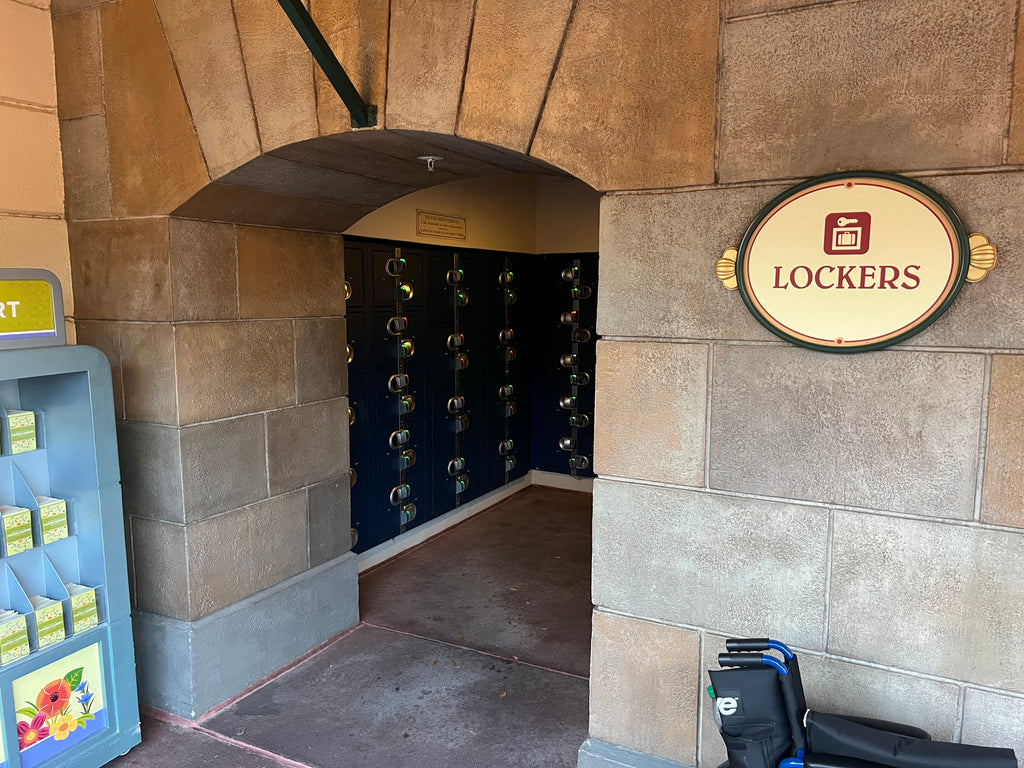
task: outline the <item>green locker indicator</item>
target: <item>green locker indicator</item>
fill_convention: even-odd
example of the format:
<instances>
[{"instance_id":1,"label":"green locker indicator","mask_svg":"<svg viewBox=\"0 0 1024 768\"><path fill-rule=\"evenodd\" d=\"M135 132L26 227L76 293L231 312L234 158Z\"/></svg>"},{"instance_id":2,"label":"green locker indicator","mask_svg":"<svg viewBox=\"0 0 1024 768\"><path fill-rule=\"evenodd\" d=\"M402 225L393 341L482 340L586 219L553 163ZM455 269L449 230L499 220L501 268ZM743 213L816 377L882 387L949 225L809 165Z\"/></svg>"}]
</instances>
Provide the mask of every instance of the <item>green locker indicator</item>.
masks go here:
<instances>
[{"instance_id":1,"label":"green locker indicator","mask_svg":"<svg viewBox=\"0 0 1024 768\"><path fill-rule=\"evenodd\" d=\"M53 291L51 286L46 280L2 280L0 284L0 339L22 339L56 337L57 333L54 309Z\"/></svg>"}]
</instances>

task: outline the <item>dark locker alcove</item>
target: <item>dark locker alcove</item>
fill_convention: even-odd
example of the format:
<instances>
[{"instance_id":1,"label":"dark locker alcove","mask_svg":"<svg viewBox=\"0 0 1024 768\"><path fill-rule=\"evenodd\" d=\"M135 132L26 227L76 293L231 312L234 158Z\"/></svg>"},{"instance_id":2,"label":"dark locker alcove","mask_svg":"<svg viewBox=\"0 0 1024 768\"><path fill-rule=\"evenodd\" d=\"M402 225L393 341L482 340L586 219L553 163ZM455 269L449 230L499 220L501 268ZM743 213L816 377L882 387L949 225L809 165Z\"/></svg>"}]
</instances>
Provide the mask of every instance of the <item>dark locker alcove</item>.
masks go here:
<instances>
[{"instance_id":1,"label":"dark locker alcove","mask_svg":"<svg viewBox=\"0 0 1024 768\"><path fill-rule=\"evenodd\" d=\"M349 351L350 445L352 473L352 523L357 539L354 549L360 553L524 476L531 468L591 478L592 427L571 429L574 413L592 420L597 270L597 254L541 255L489 252L346 238L347 336ZM572 368L559 362L575 348Z\"/></svg>"}]
</instances>

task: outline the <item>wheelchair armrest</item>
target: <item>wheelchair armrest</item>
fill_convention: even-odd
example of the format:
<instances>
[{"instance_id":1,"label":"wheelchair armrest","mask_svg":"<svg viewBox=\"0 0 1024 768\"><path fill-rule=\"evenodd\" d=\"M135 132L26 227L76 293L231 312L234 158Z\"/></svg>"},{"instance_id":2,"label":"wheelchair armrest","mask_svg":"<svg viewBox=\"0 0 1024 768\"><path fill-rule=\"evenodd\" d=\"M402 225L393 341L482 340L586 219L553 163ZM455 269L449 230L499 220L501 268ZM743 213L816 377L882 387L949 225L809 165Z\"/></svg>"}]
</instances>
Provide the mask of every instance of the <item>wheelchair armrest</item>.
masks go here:
<instances>
[{"instance_id":1,"label":"wheelchair armrest","mask_svg":"<svg viewBox=\"0 0 1024 768\"><path fill-rule=\"evenodd\" d=\"M903 736L924 740L931 740L931 735L926 731L911 725L871 718L848 715L836 715L850 721L879 730Z\"/></svg>"}]
</instances>

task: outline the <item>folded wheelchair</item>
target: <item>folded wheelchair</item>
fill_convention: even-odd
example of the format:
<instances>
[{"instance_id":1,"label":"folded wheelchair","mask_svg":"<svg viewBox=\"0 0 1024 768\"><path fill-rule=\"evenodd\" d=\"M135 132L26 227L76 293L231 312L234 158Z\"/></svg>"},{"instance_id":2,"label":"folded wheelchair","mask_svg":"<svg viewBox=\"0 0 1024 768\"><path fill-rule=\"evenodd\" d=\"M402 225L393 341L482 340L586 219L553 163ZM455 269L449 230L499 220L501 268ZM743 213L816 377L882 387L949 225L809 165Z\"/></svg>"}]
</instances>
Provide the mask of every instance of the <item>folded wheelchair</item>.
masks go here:
<instances>
[{"instance_id":1,"label":"folded wheelchair","mask_svg":"<svg viewBox=\"0 0 1024 768\"><path fill-rule=\"evenodd\" d=\"M718 768L1019 768L1014 750L934 741L927 732L913 726L873 719L808 711L796 656L786 645L773 639L727 639L725 652L717 657L721 670L709 670L714 718L727 749L728 761Z\"/></svg>"}]
</instances>

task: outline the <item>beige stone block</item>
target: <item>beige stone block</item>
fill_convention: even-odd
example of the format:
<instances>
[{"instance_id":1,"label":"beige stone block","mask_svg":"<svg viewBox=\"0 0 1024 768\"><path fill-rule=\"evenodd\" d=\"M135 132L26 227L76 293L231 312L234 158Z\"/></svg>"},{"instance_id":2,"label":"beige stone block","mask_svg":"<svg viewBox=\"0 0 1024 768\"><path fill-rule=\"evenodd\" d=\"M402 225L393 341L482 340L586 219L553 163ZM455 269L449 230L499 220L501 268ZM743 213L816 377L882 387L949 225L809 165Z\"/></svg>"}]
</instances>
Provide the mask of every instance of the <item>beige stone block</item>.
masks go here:
<instances>
[{"instance_id":1,"label":"beige stone block","mask_svg":"<svg viewBox=\"0 0 1024 768\"><path fill-rule=\"evenodd\" d=\"M893 518L837 511L834 518L828 651L835 654L977 684L1024 692L1024 659L1019 652L1021 618L1024 614L1024 569L1019 553L1024 539L1021 534L929 521Z\"/></svg>"},{"instance_id":2,"label":"beige stone block","mask_svg":"<svg viewBox=\"0 0 1024 768\"><path fill-rule=\"evenodd\" d=\"M1007 158L1010 163L1018 164L1024 161L1024 70L1014 67L1013 74L1013 85L1007 153ZM1024 60L1024 31L1018 27L1015 44L1014 57L1015 63Z\"/></svg>"},{"instance_id":3,"label":"beige stone block","mask_svg":"<svg viewBox=\"0 0 1024 768\"><path fill-rule=\"evenodd\" d=\"M299 231L267 228L237 227L240 316L254 318L344 315L344 266L342 237Z\"/></svg>"},{"instance_id":4,"label":"beige stone block","mask_svg":"<svg viewBox=\"0 0 1024 768\"><path fill-rule=\"evenodd\" d=\"M347 473L349 467L348 414L348 402L347 397L275 411L267 415L268 459L271 493L276 494L321 482Z\"/></svg>"},{"instance_id":5,"label":"beige stone block","mask_svg":"<svg viewBox=\"0 0 1024 768\"><path fill-rule=\"evenodd\" d=\"M55 16L101 5L111 0L53 0L50 4L52 14Z\"/></svg>"},{"instance_id":6,"label":"beige stone block","mask_svg":"<svg viewBox=\"0 0 1024 768\"><path fill-rule=\"evenodd\" d=\"M0 7L0 97L52 107L57 105L57 97L54 76L54 45L49 14L46 10L15 2L1 2Z\"/></svg>"},{"instance_id":7,"label":"beige stone block","mask_svg":"<svg viewBox=\"0 0 1024 768\"><path fill-rule=\"evenodd\" d=\"M52 272L60 279L64 300L64 310L66 317L74 314L74 294L72 290L70 257L68 243L68 226L61 220L0 215L0 268L43 268Z\"/></svg>"},{"instance_id":8,"label":"beige stone block","mask_svg":"<svg viewBox=\"0 0 1024 768\"><path fill-rule=\"evenodd\" d=\"M573 3L569 0L555 0L539 3L522 0L478 0L458 121L458 135L523 152L528 151Z\"/></svg>"},{"instance_id":9,"label":"beige stone block","mask_svg":"<svg viewBox=\"0 0 1024 768\"><path fill-rule=\"evenodd\" d=\"M313 2L311 16L365 103L378 106L379 122L383 123L387 78L387 35L390 3L385 0L338 0L330 3ZM315 71L318 116L321 136L351 130L351 116L334 87L317 64Z\"/></svg>"},{"instance_id":10,"label":"beige stone block","mask_svg":"<svg viewBox=\"0 0 1024 768\"><path fill-rule=\"evenodd\" d=\"M1008 0L971 4L942 0L923 6L915 0L885 2L835 3L728 23L724 28L720 95L719 179L724 182L803 177L843 169L899 170L1001 164L1009 114L1015 2ZM984 41L984 55L963 40L967 29L972 40Z\"/></svg>"},{"instance_id":11,"label":"beige stone block","mask_svg":"<svg viewBox=\"0 0 1024 768\"><path fill-rule=\"evenodd\" d=\"M207 322L176 325L175 339L179 412L179 423L183 425L280 408L294 403L294 372L292 323L286 321L255 321L251 322Z\"/></svg>"},{"instance_id":12,"label":"beige stone block","mask_svg":"<svg viewBox=\"0 0 1024 768\"><path fill-rule=\"evenodd\" d=\"M220 222L317 231L341 232L373 210L370 206L341 203L335 201L280 194L213 182L205 187L174 212L179 216Z\"/></svg>"},{"instance_id":13,"label":"beige stone block","mask_svg":"<svg viewBox=\"0 0 1024 768\"><path fill-rule=\"evenodd\" d=\"M175 377L174 329L170 323L122 323L120 332L121 338L121 358L124 393L125 417L130 420L173 425L178 424Z\"/></svg>"},{"instance_id":14,"label":"beige stone block","mask_svg":"<svg viewBox=\"0 0 1024 768\"><path fill-rule=\"evenodd\" d=\"M101 6L102 52L114 215L125 216L168 213L210 181L188 109L152 0L122 0Z\"/></svg>"},{"instance_id":15,"label":"beige stone block","mask_svg":"<svg viewBox=\"0 0 1024 768\"><path fill-rule=\"evenodd\" d=\"M992 364L981 518L984 522L1024 528L1024 356L994 356Z\"/></svg>"},{"instance_id":16,"label":"beige stone block","mask_svg":"<svg viewBox=\"0 0 1024 768\"><path fill-rule=\"evenodd\" d=\"M965 695L962 733L961 737L962 743L1013 749L1019 760L1024 754L1024 698L1007 696L999 693L968 688Z\"/></svg>"},{"instance_id":17,"label":"beige stone block","mask_svg":"<svg viewBox=\"0 0 1024 768\"><path fill-rule=\"evenodd\" d=\"M304 403L341 397L348 395L348 368L346 326L344 318L295 320L295 337L296 387L298 403Z\"/></svg>"},{"instance_id":18,"label":"beige stone block","mask_svg":"<svg viewBox=\"0 0 1024 768\"><path fill-rule=\"evenodd\" d=\"M260 154L260 146L244 63L232 5L218 0L156 0L156 4L209 171L212 178L216 178Z\"/></svg>"},{"instance_id":19,"label":"beige stone block","mask_svg":"<svg viewBox=\"0 0 1024 768\"><path fill-rule=\"evenodd\" d=\"M723 17L727 19L764 13L769 13L799 8L801 9L812 5L833 2L833 0L722 0Z\"/></svg>"},{"instance_id":20,"label":"beige stone block","mask_svg":"<svg viewBox=\"0 0 1024 768\"><path fill-rule=\"evenodd\" d=\"M120 324L113 322L104 322L80 320L76 322L76 331L77 343L94 347L100 350L107 358L111 366L115 417L120 420L124 418L124 405L120 345Z\"/></svg>"},{"instance_id":21,"label":"beige stone block","mask_svg":"<svg viewBox=\"0 0 1024 768\"><path fill-rule=\"evenodd\" d=\"M170 223L170 270L174 319L180 320L238 319L237 260L235 226L171 218Z\"/></svg>"},{"instance_id":22,"label":"beige stone block","mask_svg":"<svg viewBox=\"0 0 1024 768\"><path fill-rule=\"evenodd\" d=\"M53 17L53 43L56 60L56 82L58 98L57 106L60 119L65 120L103 113L103 75L101 59L101 41L99 12L94 8Z\"/></svg>"},{"instance_id":23,"label":"beige stone block","mask_svg":"<svg viewBox=\"0 0 1024 768\"><path fill-rule=\"evenodd\" d=\"M111 217L111 192L108 141L105 117L101 114L61 122L61 138L64 175L66 212L69 219L80 220L107 218Z\"/></svg>"},{"instance_id":24,"label":"beige stone block","mask_svg":"<svg viewBox=\"0 0 1024 768\"><path fill-rule=\"evenodd\" d=\"M599 474L702 487L704 483L708 348L702 345L637 342L602 342L598 343L594 421L594 469Z\"/></svg>"},{"instance_id":25,"label":"beige stone block","mask_svg":"<svg viewBox=\"0 0 1024 768\"><path fill-rule=\"evenodd\" d=\"M314 137L318 134L313 59L299 35L279 5L258 0L233 0L242 50L263 151L268 151L282 145Z\"/></svg>"},{"instance_id":26,"label":"beige stone block","mask_svg":"<svg viewBox=\"0 0 1024 768\"><path fill-rule=\"evenodd\" d=\"M955 685L921 677L798 651L800 668L809 707L816 711L875 718L910 724L922 728L939 740L953 740L956 732L959 688ZM725 747L712 715L712 700L702 693L702 731L701 748L702 764L713 768L727 759ZM703 670L718 669L717 654L726 651L724 637L705 634ZM705 674L704 687L711 682Z\"/></svg>"},{"instance_id":27,"label":"beige stone block","mask_svg":"<svg viewBox=\"0 0 1024 768\"><path fill-rule=\"evenodd\" d=\"M351 497L348 475L308 488L309 555L311 568L317 566L349 551L352 547L351 522Z\"/></svg>"},{"instance_id":28,"label":"beige stone block","mask_svg":"<svg viewBox=\"0 0 1024 768\"><path fill-rule=\"evenodd\" d=\"M444 3L420 3L415 0L393 0L391 6L388 75L388 97L386 123L389 129L410 129L452 134L455 130L473 14L474 0L450 0Z\"/></svg>"},{"instance_id":29,"label":"beige stone block","mask_svg":"<svg viewBox=\"0 0 1024 768\"><path fill-rule=\"evenodd\" d=\"M182 489L182 469L180 439L180 431L177 427L130 421L120 421L117 427L118 444L125 513L134 517L152 519L180 525L185 523Z\"/></svg>"},{"instance_id":30,"label":"beige stone block","mask_svg":"<svg viewBox=\"0 0 1024 768\"><path fill-rule=\"evenodd\" d=\"M577 176L598 190L643 189L713 183L714 179L715 84L718 59L718 2L712 0L676 3L646 0L625 3L614 0L579 0L569 29L562 54L530 154Z\"/></svg>"},{"instance_id":31,"label":"beige stone block","mask_svg":"<svg viewBox=\"0 0 1024 768\"><path fill-rule=\"evenodd\" d=\"M647 621L594 611L591 674L590 735L596 738L686 765L694 765L696 756L698 708L694 693L700 686L700 637L697 632Z\"/></svg>"},{"instance_id":32,"label":"beige stone block","mask_svg":"<svg viewBox=\"0 0 1024 768\"><path fill-rule=\"evenodd\" d=\"M713 352L710 485L714 488L788 498L966 520L974 518L985 369L982 355L892 351L849 355L832 355L786 346L715 346Z\"/></svg>"},{"instance_id":33,"label":"beige stone block","mask_svg":"<svg viewBox=\"0 0 1024 768\"><path fill-rule=\"evenodd\" d=\"M783 190L780 186L717 190L666 194L605 196L601 201L600 230L600 279L598 332L603 335L642 336L694 339L775 340L751 315L736 292L727 291L715 276L715 263L727 247L738 246L744 232L760 208Z\"/></svg>"},{"instance_id":34,"label":"beige stone block","mask_svg":"<svg viewBox=\"0 0 1024 768\"><path fill-rule=\"evenodd\" d=\"M184 526L136 517L130 520L132 530L133 560L135 567L136 603L139 610L148 611L183 620L189 620L188 599L189 581Z\"/></svg>"},{"instance_id":35,"label":"beige stone block","mask_svg":"<svg viewBox=\"0 0 1024 768\"><path fill-rule=\"evenodd\" d=\"M268 490L266 459L266 425L263 413L239 418L222 420L186 427L181 430L181 457L186 522L191 523L267 498Z\"/></svg>"},{"instance_id":36,"label":"beige stone block","mask_svg":"<svg viewBox=\"0 0 1024 768\"><path fill-rule=\"evenodd\" d=\"M275 498L208 519L188 527L189 617L194 620L272 586L308 568L306 508L306 493L301 491Z\"/></svg>"},{"instance_id":37,"label":"beige stone block","mask_svg":"<svg viewBox=\"0 0 1024 768\"><path fill-rule=\"evenodd\" d=\"M0 104L0 136L4 137L0 145L0 166L3 170L3 183L0 187L0 209L38 213L63 214L64 205L58 117L53 113Z\"/></svg>"},{"instance_id":38,"label":"beige stone block","mask_svg":"<svg viewBox=\"0 0 1024 768\"><path fill-rule=\"evenodd\" d=\"M953 206L969 232L979 232L987 235L998 248L998 260L995 268L980 283L966 284L950 310L910 342L917 345L1024 350L1024 307L1018 287L1024 279L1024 230L1011 212L1024 204L1024 172L930 177L924 180Z\"/></svg>"},{"instance_id":39,"label":"beige stone block","mask_svg":"<svg viewBox=\"0 0 1024 768\"><path fill-rule=\"evenodd\" d=\"M98 319L155 321L171 319L171 299L168 260L168 219L161 217L150 218L80 222L71 222L68 226L70 246L73 255L71 263L76 305L76 316L82 319Z\"/></svg>"},{"instance_id":40,"label":"beige stone block","mask_svg":"<svg viewBox=\"0 0 1024 768\"><path fill-rule=\"evenodd\" d=\"M594 512L593 599L597 606L669 622L709 628L736 635L780 637L803 647L821 649L824 622L828 512L819 508L598 479L594 486Z\"/></svg>"}]
</instances>

